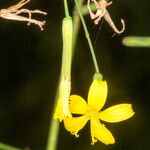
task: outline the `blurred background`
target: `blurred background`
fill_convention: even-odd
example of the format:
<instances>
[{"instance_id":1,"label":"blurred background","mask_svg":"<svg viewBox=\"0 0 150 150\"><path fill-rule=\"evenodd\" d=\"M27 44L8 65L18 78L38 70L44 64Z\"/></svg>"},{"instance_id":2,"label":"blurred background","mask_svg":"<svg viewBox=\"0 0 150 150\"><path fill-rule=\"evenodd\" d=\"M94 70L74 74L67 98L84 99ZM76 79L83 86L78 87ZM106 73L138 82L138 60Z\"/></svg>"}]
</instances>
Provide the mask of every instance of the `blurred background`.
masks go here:
<instances>
[{"instance_id":1,"label":"blurred background","mask_svg":"<svg viewBox=\"0 0 150 150\"><path fill-rule=\"evenodd\" d=\"M62 0L32 0L23 8L34 9L39 9L47 12L48 16L34 15L39 19L46 20L46 24L42 33L37 26L33 25L27 26L26 23L8 20L0 18L0 142L23 148L27 147L33 150L45 150L46 146L50 120L52 117L52 112L61 66L62 42L61 24L64 16L63 4ZM145 150L150 148L150 97L150 90L149 86L150 82L150 72L149 68L150 48L130 48L122 45L122 41L123 37L131 35L144 36L150 36L150 0L114 0L112 4L108 9L115 24L119 29L121 26L120 19L123 18L126 23L126 29L124 33L119 36L118 35L112 36L114 33L107 23L103 21L97 26L91 21L89 15L84 16L87 24L95 50L101 73L108 84L108 98L104 109L110 106L120 103L132 103L135 111L135 116L126 121L118 123L110 124L106 123L106 127L112 132L116 140L116 144L107 146L98 141L93 147L91 143L89 122L84 129L80 131L80 137L76 138L64 129L61 123L57 150L120 150ZM94 72L94 68L89 49L82 26L81 26L77 42L73 60L72 73L72 93L80 95L86 99L89 88ZM16 4L19 0L10 1L0 0L0 9ZM74 4L74 0L69 0L70 12L71 12Z\"/></svg>"}]
</instances>

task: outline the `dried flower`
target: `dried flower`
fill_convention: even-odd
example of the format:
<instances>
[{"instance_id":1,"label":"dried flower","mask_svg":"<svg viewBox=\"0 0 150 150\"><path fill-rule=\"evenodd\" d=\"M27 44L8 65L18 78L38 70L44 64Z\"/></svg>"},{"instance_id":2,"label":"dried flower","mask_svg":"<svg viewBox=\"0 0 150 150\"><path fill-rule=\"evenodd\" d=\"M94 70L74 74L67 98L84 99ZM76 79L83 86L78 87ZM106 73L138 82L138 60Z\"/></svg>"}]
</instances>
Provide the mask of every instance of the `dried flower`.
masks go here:
<instances>
[{"instance_id":1,"label":"dried flower","mask_svg":"<svg viewBox=\"0 0 150 150\"><path fill-rule=\"evenodd\" d=\"M5 9L1 9L0 12L0 17L1 17L5 19L7 19L19 21L23 21L28 22L27 25L30 25L32 23L39 26L41 30L43 30L43 26L45 23L45 21L39 21L31 18L33 13L46 15L48 13L38 10L33 10L23 9L19 9L22 7L30 1L31 0L23 0L18 3L17 4ZM27 14L30 16L28 17L22 16L19 14L24 14L22 13Z\"/></svg>"}]
</instances>

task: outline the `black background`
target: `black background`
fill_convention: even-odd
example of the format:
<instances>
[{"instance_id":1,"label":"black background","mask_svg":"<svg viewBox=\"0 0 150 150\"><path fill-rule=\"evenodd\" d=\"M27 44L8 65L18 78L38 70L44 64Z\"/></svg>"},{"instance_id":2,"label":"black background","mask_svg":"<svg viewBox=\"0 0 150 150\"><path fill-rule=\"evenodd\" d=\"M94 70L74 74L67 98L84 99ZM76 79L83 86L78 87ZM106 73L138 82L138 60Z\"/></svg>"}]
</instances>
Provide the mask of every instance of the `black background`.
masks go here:
<instances>
[{"instance_id":1,"label":"black background","mask_svg":"<svg viewBox=\"0 0 150 150\"><path fill-rule=\"evenodd\" d=\"M55 97L61 66L62 42L61 24L64 17L63 0L33 0L24 8L44 10L48 12L48 16L35 15L35 18L46 20L46 24L42 33L36 25L27 26L26 23L8 20L0 18L0 142L6 143L21 148L28 147L32 150L45 150L47 139L50 121L52 117L52 109ZM104 108L120 103L132 103L135 111L135 116L126 121L113 124L105 124L113 134L116 140L116 144L107 146L98 141L93 147L90 143L91 142L89 122L80 132L80 137L76 138L64 129L63 125L61 124L60 132L58 142L58 150L66 150L70 149L75 150L146 150L150 148L150 123L149 119L150 111L150 94L149 96L150 73L149 68L150 48L129 48L122 45L122 38L129 35L149 36L150 32L150 0L115 0L112 5L108 8L109 12L117 27L121 27L120 18L124 19L126 23L126 29L124 33L118 36L111 37L114 33L108 24L104 20L97 26L95 26L88 15L85 18L95 49L96 56L99 64L100 70L108 84L109 89L107 102ZM89 87L91 83L94 72L94 68L89 49L82 26L77 40L73 61L72 72L72 93L80 95L86 99ZM6 8L18 2L19 1L4 0L0 2L0 8ZM73 0L69 0L70 11L71 13L74 4ZM99 32L98 39L95 38ZM98 32L100 27L102 29Z\"/></svg>"}]
</instances>

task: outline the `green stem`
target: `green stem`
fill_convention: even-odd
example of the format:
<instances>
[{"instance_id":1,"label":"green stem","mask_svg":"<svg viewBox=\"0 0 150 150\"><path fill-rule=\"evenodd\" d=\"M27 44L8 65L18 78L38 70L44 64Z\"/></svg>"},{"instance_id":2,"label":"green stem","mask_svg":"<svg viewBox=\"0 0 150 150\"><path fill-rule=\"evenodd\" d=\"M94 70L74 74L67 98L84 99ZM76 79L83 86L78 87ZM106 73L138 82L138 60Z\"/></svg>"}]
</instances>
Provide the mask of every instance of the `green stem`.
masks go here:
<instances>
[{"instance_id":1,"label":"green stem","mask_svg":"<svg viewBox=\"0 0 150 150\"><path fill-rule=\"evenodd\" d=\"M57 141L59 132L59 124L58 120L54 120L52 116L50 127L48 139L47 143L47 147L46 150L56 150L57 145Z\"/></svg>"},{"instance_id":2,"label":"green stem","mask_svg":"<svg viewBox=\"0 0 150 150\"><path fill-rule=\"evenodd\" d=\"M3 143L0 143L0 149L3 150L22 150L22 149L11 146Z\"/></svg>"},{"instance_id":3,"label":"green stem","mask_svg":"<svg viewBox=\"0 0 150 150\"><path fill-rule=\"evenodd\" d=\"M99 73L97 72L99 72L99 68L98 65L94 51L94 49L89 35L85 22L83 17L78 3L77 0L75 0L75 3L80 17L81 21L82 22L85 33L85 35L87 39L90 49L93 61L95 68L95 72Z\"/></svg>"},{"instance_id":4,"label":"green stem","mask_svg":"<svg viewBox=\"0 0 150 150\"><path fill-rule=\"evenodd\" d=\"M78 12L77 14L77 10L76 6L74 6L73 15L73 25L74 23L73 28L74 26L73 32L74 30L73 37L72 52L73 54L74 52L74 51L78 35L80 27L80 18ZM86 4L84 6L83 4L84 0L79 0L78 4L81 9L82 14L83 16L89 14L89 11ZM91 6L90 7L92 11L96 11L98 9L96 8L94 3L93 3L89 5Z\"/></svg>"},{"instance_id":5,"label":"green stem","mask_svg":"<svg viewBox=\"0 0 150 150\"><path fill-rule=\"evenodd\" d=\"M48 136L47 145L46 150L56 150L57 146L58 137L59 131L59 122L53 118L57 104L58 101L59 91L60 78L58 83L56 95L53 108L51 122L50 121L50 126Z\"/></svg>"},{"instance_id":6,"label":"green stem","mask_svg":"<svg viewBox=\"0 0 150 150\"><path fill-rule=\"evenodd\" d=\"M65 16L68 17L70 16L69 13L68 5L67 0L64 0L64 6L65 12Z\"/></svg>"},{"instance_id":7,"label":"green stem","mask_svg":"<svg viewBox=\"0 0 150 150\"><path fill-rule=\"evenodd\" d=\"M79 31L80 25L80 18L77 12L77 10L75 6L74 5L73 16L73 25L74 23L73 30L73 35L72 50L72 55L73 55L76 43ZM81 7L84 1L85 0L80 0L78 4L80 7Z\"/></svg>"}]
</instances>

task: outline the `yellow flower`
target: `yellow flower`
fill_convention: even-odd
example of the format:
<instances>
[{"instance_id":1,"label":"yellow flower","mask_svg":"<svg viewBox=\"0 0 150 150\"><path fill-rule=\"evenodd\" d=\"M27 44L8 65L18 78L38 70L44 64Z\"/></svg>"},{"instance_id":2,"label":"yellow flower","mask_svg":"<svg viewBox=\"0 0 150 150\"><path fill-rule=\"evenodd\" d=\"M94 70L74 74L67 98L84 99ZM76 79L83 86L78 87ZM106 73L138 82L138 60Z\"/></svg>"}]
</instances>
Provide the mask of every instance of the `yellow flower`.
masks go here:
<instances>
[{"instance_id":1,"label":"yellow flower","mask_svg":"<svg viewBox=\"0 0 150 150\"><path fill-rule=\"evenodd\" d=\"M66 79L62 79L60 83L59 90L59 95L58 102L54 115L54 119L59 119L59 121L61 121L66 117L71 117L71 114L69 110L69 99L71 87L71 83L70 80Z\"/></svg>"},{"instance_id":2,"label":"yellow flower","mask_svg":"<svg viewBox=\"0 0 150 150\"><path fill-rule=\"evenodd\" d=\"M71 114L69 110L69 101L71 86L71 72L72 54L72 46L73 28L73 22L71 17L65 17L63 20L62 25L62 29L63 45L62 62L61 75L61 79L59 87L59 94L58 103L55 111L54 116L55 119L59 119L59 121L61 121L65 118L67 117L71 117Z\"/></svg>"},{"instance_id":3,"label":"yellow flower","mask_svg":"<svg viewBox=\"0 0 150 150\"><path fill-rule=\"evenodd\" d=\"M104 143L105 144L111 144L115 143L115 140L113 136L110 131L106 128L104 124L101 124L100 120L106 121L109 122L117 122L125 120L133 116L134 114L131 104L121 104L115 105L103 111L101 111L101 110L104 105L106 101L107 95L107 85L106 81L105 81L94 79L90 87L88 95L88 100L87 104L86 101L81 97L77 95L74 95L70 96L70 103L69 107L70 109L70 113L82 115L78 117L66 118L64 120L64 125L66 129L77 137L79 136L78 134L79 130L80 130L84 127L88 120L90 120L91 136L92 140L92 144L98 140Z\"/></svg>"}]
</instances>

